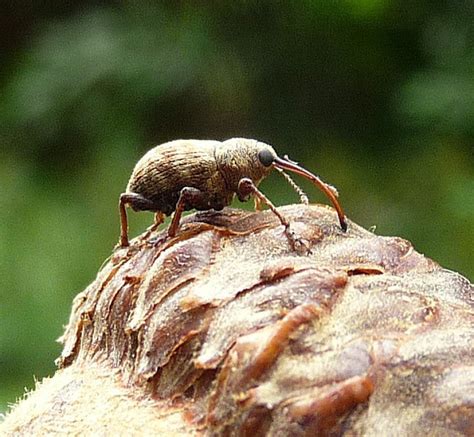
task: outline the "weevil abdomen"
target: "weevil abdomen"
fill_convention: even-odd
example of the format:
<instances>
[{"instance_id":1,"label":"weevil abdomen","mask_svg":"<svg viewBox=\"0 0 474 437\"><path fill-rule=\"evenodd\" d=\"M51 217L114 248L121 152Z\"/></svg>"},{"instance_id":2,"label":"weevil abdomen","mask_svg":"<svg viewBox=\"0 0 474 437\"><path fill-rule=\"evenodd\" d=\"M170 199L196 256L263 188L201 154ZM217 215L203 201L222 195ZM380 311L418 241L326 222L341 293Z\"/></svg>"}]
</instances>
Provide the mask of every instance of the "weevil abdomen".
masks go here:
<instances>
[{"instance_id":1,"label":"weevil abdomen","mask_svg":"<svg viewBox=\"0 0 474 437\"><path fill-rule=\"evenodd\" d=\"M175 209L182 189L186 187L192 187L198 189L204 194L197 204L187 205L185 209L190 209L194 208L200 210L221 209L232 201L233 194L226 189L225 182L217 167L215 156L215 148L221 143L214 141L177 140L160 145L150 150L139 160L134 169L126 190L129 193L135 193L141 195L153 204L153 210L150 206L130 205L135 210L145 210L160 211L167 215L171 215Z\"/></svg>"}]
</instances>

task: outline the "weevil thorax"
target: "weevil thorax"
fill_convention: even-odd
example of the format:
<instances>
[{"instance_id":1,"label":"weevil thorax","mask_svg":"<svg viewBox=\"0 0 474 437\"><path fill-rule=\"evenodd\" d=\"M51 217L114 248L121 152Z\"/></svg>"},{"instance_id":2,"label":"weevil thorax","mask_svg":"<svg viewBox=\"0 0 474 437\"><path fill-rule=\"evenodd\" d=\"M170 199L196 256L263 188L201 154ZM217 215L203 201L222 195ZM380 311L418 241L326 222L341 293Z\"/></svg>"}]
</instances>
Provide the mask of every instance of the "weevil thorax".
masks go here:
<instances>
[{"instance_id":1,"label":"weevil thorax","mask_svg":"<svg viewBox=\"0 0 474 437\"><path fill-rule=\"evenodd\" d=\"M236 193L239 181L243 178L250 178L256 186L270 173L273 167L271 164L264 165L259 158L259 153L263 150L267 150L272 156L277 157L276 153L272 147L264 143L253 139L237 138L233 138L223 142L217 146L215 154L217 164L219 171L225 180L227 188Z\"/></svg>"}]
</instances>

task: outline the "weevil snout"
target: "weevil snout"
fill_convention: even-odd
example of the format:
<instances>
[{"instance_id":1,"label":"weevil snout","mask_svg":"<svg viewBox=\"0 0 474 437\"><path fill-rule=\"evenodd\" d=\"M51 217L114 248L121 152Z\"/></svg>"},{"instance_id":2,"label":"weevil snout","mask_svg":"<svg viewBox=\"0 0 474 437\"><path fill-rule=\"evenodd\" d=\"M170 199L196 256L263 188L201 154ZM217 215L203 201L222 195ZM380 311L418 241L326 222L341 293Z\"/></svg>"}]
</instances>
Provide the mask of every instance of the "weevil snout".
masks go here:
<instances>
[{"instance_id":1,"label":"weevil snout","mask_svg":"<svg viewBox=\"0 0 474 437\"><path fill-rule=\"evenodd\" d=\"M318 177L295 162L289 159L287 155L281 158L273 154L270 149L262 149L258 155L260 162L264 165L269 166L271 165L282 170L288 170L300 175L311 181L323 191L332 203L337 212L340 224L343 231L347 231L347 224L344 212L338 200L338 194L336 189L330 185L325 183Z\"/></svg>"},{"instance_id":2,"label":"weevil snout","mask_svg":"<svg viewBox=\"0 0 474 437\"><path fill-rule=\"evenodd\" d=\"M337 212L340 224L343 231L347 231L347 224L343 210L338 200L338 193L336 189L330 185L324 182L317 176L302 167L296 162L292 160L286 155L282 158L280 158L272 147L264 143L256 142L256 147L260 149L257 155L259 163L266 169L270 169L272 166L282 170L288 170L300 175L308 179L321 189L326 195L329 198Z\"/></svg>"}]
</instances>

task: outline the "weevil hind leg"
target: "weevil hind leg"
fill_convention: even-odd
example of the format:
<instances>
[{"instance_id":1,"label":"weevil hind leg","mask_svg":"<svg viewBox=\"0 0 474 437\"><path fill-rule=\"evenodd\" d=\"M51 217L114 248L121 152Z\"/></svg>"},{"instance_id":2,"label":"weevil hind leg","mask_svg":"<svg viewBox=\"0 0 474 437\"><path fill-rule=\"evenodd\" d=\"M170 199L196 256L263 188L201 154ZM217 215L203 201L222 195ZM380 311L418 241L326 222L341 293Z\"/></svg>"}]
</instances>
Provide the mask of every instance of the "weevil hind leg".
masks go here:
<instances>
[{"instance_id":1,"label":"weevil hind leg","mask_svg":"<svg viewBox=\"0 0 474 437\"><path fill-rule=\"evenodd\" d=\"M128 220L127 216L126 207L129 206L135 211L146 210L156 210L156 206L153 202L141 195L136 193L121 193L119 201L119 206L121 225L121 229L119 247L125 247L129 246L128 231Z\"/></svg>"},{"instance_id":2,"label":"weevil hind leg","mask_svg":"<svg viewBox=\"0 0 474 437\"><path fill-rule=\"evenodd\" d=\"M180 195L176 206L175 211L168 230L168 236L171 237L175 236L179 227L180 220L183 213L185 209L190 209L195 207L203 202L204 194L203 192L196 188L190 187L185 187L180 191Z\"/></svg>"}]
</instances>

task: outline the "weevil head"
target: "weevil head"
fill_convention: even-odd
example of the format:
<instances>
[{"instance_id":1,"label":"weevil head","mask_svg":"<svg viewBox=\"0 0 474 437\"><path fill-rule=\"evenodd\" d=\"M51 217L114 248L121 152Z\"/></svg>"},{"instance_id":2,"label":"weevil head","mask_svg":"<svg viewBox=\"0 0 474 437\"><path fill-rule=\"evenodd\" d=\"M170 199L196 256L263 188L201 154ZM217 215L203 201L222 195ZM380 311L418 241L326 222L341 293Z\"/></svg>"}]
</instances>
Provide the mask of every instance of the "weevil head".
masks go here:
<instances>
[{"instance_id":1,"label":"weevil head","mask_svg":"<svg viewBox=\"0 0 474 437\"><path fill-rule=\"evenodd\" d=\"M223 176L229 189L233 191L237 191L239 181L243 178L249 178L258 186L261 181L270 173L277 155L275 151L271 146L253 139L237 138L233 138L221 143L216 149L216 159L219 170Z\"/></svg>"},{"instance_id":2,"label":"weevil head","mask_svg":"<svg viewBox=\"0 0 474 437\"><path fill-rule=\"evenodd\" d=\"M224 179L228 190L237 193L239 181L243 178L250 178L256 186L267 176L274 167L283 170L288 170L300 175L311 181L323 191L332 202L337 212L341 227L345 231L347 228L347 224L343 210L339 203L337 190L324 182L318 177L288 158L286 155L282 158L278 157L274 149L270 146L256 140L238 138L233 138L219 144L216 148L216 152L215 156L218 168Z\"/></svg>"}]
</instances>

